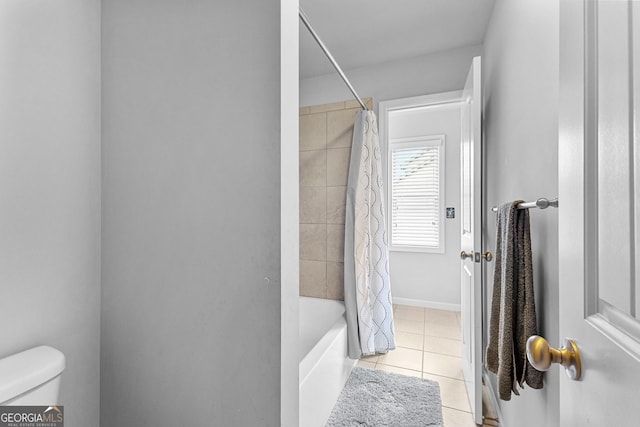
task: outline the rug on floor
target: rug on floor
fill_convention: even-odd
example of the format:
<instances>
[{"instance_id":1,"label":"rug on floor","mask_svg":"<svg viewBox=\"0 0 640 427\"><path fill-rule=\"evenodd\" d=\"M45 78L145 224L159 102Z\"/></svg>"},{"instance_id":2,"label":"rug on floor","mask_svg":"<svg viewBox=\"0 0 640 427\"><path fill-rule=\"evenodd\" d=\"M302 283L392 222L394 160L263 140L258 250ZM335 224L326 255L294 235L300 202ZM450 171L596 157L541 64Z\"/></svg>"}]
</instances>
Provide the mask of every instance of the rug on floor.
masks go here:
<instances>
[{"instance_id":1,"label":"rug on floor","mask_svg":"<svg viewBox=\"0 0 640 427\"><path fill-rule=\"evenodd\" d=\"M373 427L384 426L405 427L442 426L441 402L439 384L435 381L364 368L355 367L342 391L326 425L328 427Z\"/></svg>"}]
</instances>

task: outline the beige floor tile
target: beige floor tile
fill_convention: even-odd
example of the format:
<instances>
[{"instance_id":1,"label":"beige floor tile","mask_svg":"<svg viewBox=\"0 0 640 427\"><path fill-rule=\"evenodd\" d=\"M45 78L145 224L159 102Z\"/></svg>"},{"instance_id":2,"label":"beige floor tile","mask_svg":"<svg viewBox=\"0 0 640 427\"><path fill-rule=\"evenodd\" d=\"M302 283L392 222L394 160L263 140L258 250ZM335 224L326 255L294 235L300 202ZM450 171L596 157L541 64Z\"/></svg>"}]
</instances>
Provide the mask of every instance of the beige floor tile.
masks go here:
<instances>
[{"instance_id":1,"label":"beige floor tile","mask_svg":"<svg viewBox=\"0 0 640 427\"><path fill-rule=\"evenodd\" d=\"M396 341L396 346L401 347L419 350L423 350L423 344L424 336L420 334L414 334L400 331L396 331L395 335Z\"/></svg>"},{"instance_id":2,"label":"beige floor tile","mask_svg":"<svg viewBox=\"0 0 640 427\"><path fill-rule=\"evenodd\" d=\"M436 375L431 375L427 373L423 373L423 379L433 380L439 383L442 403L442 406L467 412L470 412L470 408L465 386L464 381L444 377ZM446 421L444 425L448 425Z\"/></svg>"},{"instance_id":3,"label":"beige floor tile","mask_svg":"<svg viewBox=\"0 0 640 427\"><path fill-rule=\"evenodd\" d=\"M370 356L364 356L359 360L370 362L375 364L378 360L379 356L377 355L374 355Z\"/></svg>"},{"instance_id":4,"label":"beige floor tile","mask_svg":"<svg viewBox=\"0 0 640 427\"><path fill-rule=\"evenodd\" d=\"M426 320L424 326L424 334L429 336L433 336L445 338L461 340L461 330L460 326L457 321L455 317L448 322L432 321Z\"/></svg>"},{"instance_id":5,"label":"beige floor tile","mask_svg":"<svg viewBox=\"0 0 640 427\"><path fill-rule=\"evenodd\" d=\"M457 357L461 357L461 347L462 343L458 340L454 340L446 338L430 336L424 336L424 345L423 347L424 351L434 353L444 354Z\"/></svg>"},{"instance_id":6,"label":"beige floor tile","mask_svg":"<svg viewBox=\"0 0 640 427\"><path fill-rule=\"evenodd\" d=\"M458 321L457 320L457 313L459 312L453 311L442 310L426 308L425 311L425 321L435 323L440 323L444 324Z\"/></svg>"},{"instance_id":7,"label":"beige floor tile","mask_svg":"<svg viewBox=\"0 0 640 427\"><path fill-rule=\"evenodd\" d=\"M422 371L422 364L423 352L418 350L410 349L400 347L385 354L378 357L378 364L383 364L402 368Z\"/></svg>"},{"instance_id":8,"label":"beige floor tile","mask_svg":"<svg viewBox=\"0 0 640 427\"><path fill-rule=\"evenodd\" d=\"M376 363L374 362L370 362L362 359L357 362L356 366L365 368L374 369L375 369Z\"/></svg>"},{"instance_id":9,"label":"beige floor tile","mask_svg":"<svg viewBox=\"0 0 640 427\"><path fill-rule=\"evenodd\" d=\"M395 304L395 308L397 309L404 310L408 310L419 311L424 313L425 309L426 308L421 307L411 306L400 304Z\"/></svg>"},{"instance_id":10,"label":"beige floor tile","mask_svg":"<svg viewBox=\"0 0 640 427\"><path fill-rule=\"evenodd\" d=\"M408 309L406 308L399 308L394 311L394 318L397 319L408 320L420 322L424 322L424 311Z\"/></svg>"},{"instance_id":11,"label":"beige floor tile","mask_svg":"<svg viewBox=\"0 0 640 427\"><path fill-rule=\"evenodd\" d=\"M451 310L441 309L426 307L425 310L426 313L430 313L428 314L433 316L452 315L456 315L454 314L461 312L457 310Z\"/></svg>"},{"instance_id":12,"label":"beige floor tile","mask_svg":"<svg viewBox=\"0 0 640 427\"><path fill-rule=\"evenodd\" d=\"M398 331L411 333L418 334L424 334L425 326L424 322L409 320L402 319L397 317L394 321L395 330Z\"/></svg>"},{"instance_id":13,"label":"beige floor tile","mask_svg":"<svg viewBox=\"0 0 640 427\"><path fill-rule=\"evenodd\" d=\"M423 372L442 376L462 380L463 376L461 368L461 358L436 353L424 352L423 368Z\"/></svg>"},{"instance_id":14,"label":"beige floor tile","mask_svg":"<svg viewBox=\"0 0 640 427\"><path fill-rule=\"evenodd\" d=\"M442 407L442 412L444 425L447 427L477 427L473 420L471 413L458 410L446 407Z\"/></svg>"},{"instance_id":15,"label":"beige floor tile","mask_svg":"<svg viewBox=\"0 0 640 427\"><path fill-rule=\"evenodd\" d=\"M378 363L375 369L378 370L409 376L417 377L418 378L422 378L422 374L420 371L401 368L397 367Z\"/></svg>"}]
</instances>

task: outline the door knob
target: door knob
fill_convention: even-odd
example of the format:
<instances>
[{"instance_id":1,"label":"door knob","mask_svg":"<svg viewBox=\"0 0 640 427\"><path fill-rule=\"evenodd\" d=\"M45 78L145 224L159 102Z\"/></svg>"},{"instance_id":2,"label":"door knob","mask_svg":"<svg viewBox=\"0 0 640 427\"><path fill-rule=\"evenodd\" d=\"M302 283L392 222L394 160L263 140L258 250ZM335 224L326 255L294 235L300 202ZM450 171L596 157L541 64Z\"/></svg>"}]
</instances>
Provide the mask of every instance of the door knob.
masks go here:
<instances>
[{"instance_id":1,"label":"door knob","mask_svg":"<svg viewBox=\"0 0 640 427\"><path fill-rule=\"evenodd\" d=\"M472 258L473 256L473 251L467 253L464 251L462 251L460 255L460 257L463 261L464 260L467 258Z\"/></svg>"},{"instance_id":2,"label":"door knob","mask_svg":"<svg viewBox=\"0 0 640 427\"><path fill-rule=\"evenodd\" d=\"M551 348L546 340L542 337L534 335L527 339L526 348L527 358L533 367L540 371L547 371L550 367L552 363L558 363L564 366L566 372L570 379L578 381L581 376L581 362L578 348L574 341L566 338L564 339L562 348L558 349Z\"/></svg>"},{"instance_id":3,"label":"door knob","mask_svg":"<svg viewBox=\"0 0 640 427\"><path fill-rule=\"evenodd\" d=\"M489 250L481 255L487 262L489 262L493 260L493 256L491 252Z\"/></svg>"}]
</instances>

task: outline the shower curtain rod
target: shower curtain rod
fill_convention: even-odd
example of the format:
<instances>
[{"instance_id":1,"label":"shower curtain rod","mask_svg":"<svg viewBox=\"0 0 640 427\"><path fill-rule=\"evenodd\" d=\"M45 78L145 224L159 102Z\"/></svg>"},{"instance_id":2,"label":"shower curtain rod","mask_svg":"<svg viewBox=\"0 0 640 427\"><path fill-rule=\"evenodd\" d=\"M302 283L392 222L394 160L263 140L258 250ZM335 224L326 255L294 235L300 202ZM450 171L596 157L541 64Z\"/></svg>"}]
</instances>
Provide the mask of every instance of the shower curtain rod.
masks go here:
<instances>
[{"instance_id":1,"label":"shower curtain rod","mask_svg":"<svg viewBox=\"0 0 640 427\"><path fill-rule=\"evenodd\" d=\"M353 87L347 77L342 70L327 48L319 37L311 25L308 19L301 8L299 10L299 16L302 21L331 63L361 106L364 111L369 110L364 103L358 95Z\"/></svg>"}]
</instances>

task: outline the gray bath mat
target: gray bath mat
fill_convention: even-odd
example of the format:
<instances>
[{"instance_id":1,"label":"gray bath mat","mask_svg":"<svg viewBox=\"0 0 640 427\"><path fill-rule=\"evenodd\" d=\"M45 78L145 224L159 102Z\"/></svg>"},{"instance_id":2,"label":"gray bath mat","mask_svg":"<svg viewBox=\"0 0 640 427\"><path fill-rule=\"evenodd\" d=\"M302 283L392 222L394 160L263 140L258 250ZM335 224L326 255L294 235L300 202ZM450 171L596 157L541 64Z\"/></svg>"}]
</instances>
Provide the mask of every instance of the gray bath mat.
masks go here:
<instances>
[{"instance_id":1,"label":"gray bath mat","mask_svg":"<svg viewBox=\"0 0 640 427\"><path fill-rule=\"evenodd\" d=\"M342 391L327 423L326 427L371 427L386 426L405 427L442 426L441 402L439 384L434 381L364 368L355 367Z\"/></svg>"}]
</instances>

